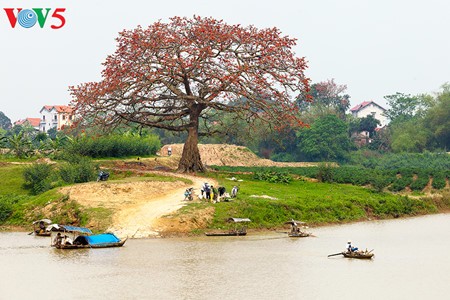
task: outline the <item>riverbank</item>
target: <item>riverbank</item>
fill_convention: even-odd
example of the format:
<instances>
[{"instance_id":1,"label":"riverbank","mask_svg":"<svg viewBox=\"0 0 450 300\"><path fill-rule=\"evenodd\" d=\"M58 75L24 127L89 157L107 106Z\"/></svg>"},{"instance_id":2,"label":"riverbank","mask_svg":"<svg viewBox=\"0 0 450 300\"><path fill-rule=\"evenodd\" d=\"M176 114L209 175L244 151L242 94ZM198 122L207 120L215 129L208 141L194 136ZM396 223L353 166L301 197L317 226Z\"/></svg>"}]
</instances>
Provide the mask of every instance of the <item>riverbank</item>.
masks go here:
<instances>
[{"instance_id":1,"label":"riverbank","mask_svg":"<svg viewBox=\"0 0 450 300\"><path fill-rule=\"evenodd\" d=\"M223 172L209 172L201 176L155 171L156 163L160 164L163 158L157 160L145 159L138 161L109 161L101 163L111 171L111 178L106 182L93 182L74 185L52 190L36 196L29 196L21 183L20 166L16 166L2 169L9 171L7 191L16 195L14 199L7 195L2 196L10 201L14 211L7 224L14 226L23 226L24 231L30 230L32 221L42 218L50 218L56 223L86 226L97 232L112 231L119 235L137 238L203 235L205 231L230 229L235 226L225 222L230 217L250 218L252 222L248 226L248 232L266 232L287 230L283 223L292 219L304 221L313 227L373 220L399 218L443 212L450 210L450 193L448 188L438 192L431 190L425 193L396 193L375 191L368 187L355 186L347 184L323 183L300 176L296 176L288 183L277 183L256 179L252 173L247 174ZM229 202L208 203L197 200L184 202L184 190L189 187L195 187L194 192L198 195L202 182L209 182L216 186L224 186L229 192L234 185L239 187L238 196Z\"/></svg>"}]
</instances>

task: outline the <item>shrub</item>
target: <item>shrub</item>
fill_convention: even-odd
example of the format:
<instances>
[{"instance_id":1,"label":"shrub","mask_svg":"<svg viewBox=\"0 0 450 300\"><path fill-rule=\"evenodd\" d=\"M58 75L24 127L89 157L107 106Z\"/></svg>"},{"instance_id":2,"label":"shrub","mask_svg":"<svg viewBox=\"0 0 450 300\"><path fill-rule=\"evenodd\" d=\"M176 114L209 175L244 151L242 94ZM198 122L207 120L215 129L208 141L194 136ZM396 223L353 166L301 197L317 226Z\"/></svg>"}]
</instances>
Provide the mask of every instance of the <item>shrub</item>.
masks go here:
<instances>
[{"instance_id":1,"label":"shrub","mask_svg":"<svg viewBox=\"0 0 450 300\"><path fill-rule=\"evenodd\" d=\"M402 174L402 177L396 179L389 188L391 191L396 192L400 191L404 189L411 184L412 180L412 178L410 177L404 177Z\"/></svg>"},{"instance_id":2,"label":"shrub","mask_svg":"<svg viewBox=\"0 0 450 300\"><path fill-rule=\"evenodd\" d=\"M139 156L153 155L160 149L161 145L158 137L154 135L143 137L131 135L108 135L110 136L94 137L83 137L76 140L71 144L67 146L67 151L70 153L97 158L104 157L116 157Z\"/></svg>"},{"instance_id":3,"label":"shrub","mask_svg":"<svg viewBox=\"0 0 450 300\"><path fill-rule=\"evenodd\" d=\"M30 189L32 194L36 195L44 192L51 189L51 178L50 178L52 170L52 165L36 163L31 166L24 169L24 173L25 185L24 183L25 188Z\"/></svg>"},{"instance_id":4,"label":"shrub","mask_svg":"<svg viewBox=\"0 0 450 300\"><path fill-rule=\"evenodd\" d=\"M267 181L273 183L290 183L292 179L292 178L289 174L285 172L268 171L264 171L262 172L255 172L253 176L254 179L263 181Z\"/></svg>"},{"instance_id":5,"label":"shrub","mask_svg":"<svg viewBox=\"0 0 450 300\"><path fill-rule=\"evenodd\" d=\"M428 183L429 181L429 177L425 174L418 174L419 177L411 183L410 188L415 191L420 191L424 189Z\"/></svg>"},{"instance_id":6,"label":"shrub","mask_svg":"<svg viewBox=\"0 0 450 300\"><path fill-rule=\"evenodd\" d=\"M325 163L321 163L318 168L317 174L316 177L319 181L324 182L333 182L334 168L329 164Z\"/></svg>"},{"instance_id":7,"label":"shrub","mask_svg":"<svg viewBox=\"0 0 450 300\"><path fill-rule=\"evenodd\" d=\"M378 173L374 173L370 180L370 183L372 186L375 191L380 192L386 187L393 182L391 177L386 175L379 172Z\"/></svg>"},{"instance_id":8,"label":"shrub","mask_svg":"<svg viewBox=\"0 0 450 300\"><path fill-rule=\"evenodd\" d=\"M63 165L59 169L59 173L63 181L67 183L77 183L88 182L96 179L98 167L94 165L90 159L85 157L74 157L72 161Z\"/></svg>"},{"instance_id":9,"label":"shrub","mask_svg":"<svg viewBox=\"0 0 450 300\"><path fill-rule=\"evenodd\" d=\"M6 221L10 216L12 214L13 210L11 203L3 200L5 199L0 199L0 223L2 223Z\"/></svg>"},{"instance_id":10,"label":"shrub","mask_svg":"<svg viewBox=\"0 0 450 300\"><path fill-rule=\"evenodd\" d=\"M440 173L441 174L437 174L433 177L432 186L435 189L441 189L445 188L446 184L445 178L444 174Z\"/></svg>"}]
</instances>

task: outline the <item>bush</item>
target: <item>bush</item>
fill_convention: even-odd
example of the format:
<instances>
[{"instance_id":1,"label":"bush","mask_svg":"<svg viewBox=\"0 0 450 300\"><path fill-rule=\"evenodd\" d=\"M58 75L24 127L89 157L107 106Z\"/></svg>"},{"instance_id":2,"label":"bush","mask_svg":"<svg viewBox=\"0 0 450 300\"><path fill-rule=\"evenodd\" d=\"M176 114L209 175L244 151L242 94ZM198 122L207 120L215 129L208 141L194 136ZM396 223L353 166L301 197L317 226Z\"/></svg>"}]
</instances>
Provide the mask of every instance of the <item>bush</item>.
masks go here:
<instances>
[{"instance_id":1,"label":"bush","mask_svg":"<svg viewBox=\"0 0 450 300\"><path fill-rule=\"evenodd\" d=\"M419 174L417 179L412 182L410 186L411 190L418 191L420 191L424 189L428 183L429 181L429 177L425 174Z\"/></svg>"},{"instance_id":2,"label":"bush","mask_svg":"<svg viewBox=\"0 0 450 300\"><path fill-rule=\"evenodd\" d=\"M48 164L42 164L36 163L29 167L24 170L25 188L30 189L32 194L36 195L44 192L51 189L51 178L52 166Z\"/></svg>"},{"instance_id":3,"label":"bush","mask_svg":"<svg viewBox=\"0 0 450 300\"><path fill-rule=\"evenodd\" d=\"M318 168L318 169L316 177L320 182L333 182L334 168L329 164L325 163L321 163Z\"/></svg>"},{"instance_id":4,"label":"bush","mask_svg":"<svg viewBox=\"0 0 450 300\"><path fill-rule=\"evenodd\" d=\"M97 171L98 167L94 165L90 159L85 157L77 157L70 162L63 165L59 168L59 173L63 181L70 184L73 183L79 183L88 182L96 179Z\"/></svg>"},{"instance_id":5,"label":"bush","mask_svg":"<svg viewBox=\"0 0 450 300\"><path fill-rule=\"evenodd\" d=\"M412 180L412 178L410 177L404 177L402 174L402 177L396 179L389 188L391 191L396 192L400 191L404 189L411 184Z\"/></svg>"},{"instance_id":6,"label":"bush","mask_svg":"<svg viewBox=\"0 0 450 300\"><path fill-rule=\"evenodd\" d=\"M377 192L381 192L385 187L389 186L392 182L393 181L391 177L381 173L374 173L370 180L370 184L372 185L373 189L377 191Z\"/></svg>"},{"instance_id":7,"label":"bush","mask_svg":"<svg viewBox=\"0 0 450 300\"><path fill-rule=\"evenodd\" d=\"M4 201L6 199L0 199L0 224L5 222L11 215L13 211L13 209L11 203Z\"/></svg>"},{"instance_id":8,"label":"bush","mask_svg":"<svg viewBox=\"0 0 450 300\"><path fill-rule=\"evenodd\" d=\"M290 183L292 179L292 178L289 174L285 172L268 171L264 171L262 172L255 172L253 176L254 179L274 183Z\"/></svg>"},{"instance_id":9,"label":"bush","mask_svg":"<svg viewBox=\"0 0 450 300\"><path fill-rule=\"evenodd\" d=\"M432 186L435 189L441 189L445 188L446 184L445 176L442 174L437 174L433 177Z\"/></svg>"},{"instance_id":10,"label":"bush","mask_svg":"<svg viewBox=\"0 0 450 300\"><path fill-rule=\"evenodd\" d=\"M143 137L131 135L108 135L110 136L94 137L83 137L76 140L65 148L69 153L96 158L105 157L116 157L139 156L146 156L155 154L160 149L161 145L158 137L154 135Z\"/></svg>"}]
</instances>

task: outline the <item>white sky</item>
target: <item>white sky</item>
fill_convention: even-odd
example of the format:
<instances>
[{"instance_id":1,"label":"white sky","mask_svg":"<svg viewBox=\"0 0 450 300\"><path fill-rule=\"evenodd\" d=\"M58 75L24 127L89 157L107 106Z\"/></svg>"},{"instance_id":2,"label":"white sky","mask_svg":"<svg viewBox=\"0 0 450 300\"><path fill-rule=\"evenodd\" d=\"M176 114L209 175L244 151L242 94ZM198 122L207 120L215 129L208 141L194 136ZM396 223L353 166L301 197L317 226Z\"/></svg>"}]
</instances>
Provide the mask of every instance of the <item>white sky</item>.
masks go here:
<instances>
[{"instance_id":1,"label":"white sky","mask_svg":"<svg viewBox=\"0 0 450 300\"><path fill-rule=\"evenodd\" d=\"M352 106L367 100L373 100L385 106L383 96L400 92L409 94L430 93L436 92L443 83L450 81L450 16L450 0L280 0L231 0L221 1L191 0L147 1L129 0L125 1L71 0L48 1L44 0L1 0L0 21L0 109L13 121L28 117L39 117L39 112L43 105L68 104L70 100L68 86L90 81L99 81L103 62L107 55L114 52L117 33L123 29L132 29L139 25L146 26L160 19L166 22L170 16L211 16L231 24L254 25L259 28L278 27L284 34L298 39L297 55L307 57L309 68L306 73L313 83L333 78L339 84L346 84ZM37 25L27 30L18 25L12 30L3 8L19 8L66 8L64 15L67 23L62 29L53 30L48 27L56 22L49 18L43 30Z\"/></svg>"}]
</instances>

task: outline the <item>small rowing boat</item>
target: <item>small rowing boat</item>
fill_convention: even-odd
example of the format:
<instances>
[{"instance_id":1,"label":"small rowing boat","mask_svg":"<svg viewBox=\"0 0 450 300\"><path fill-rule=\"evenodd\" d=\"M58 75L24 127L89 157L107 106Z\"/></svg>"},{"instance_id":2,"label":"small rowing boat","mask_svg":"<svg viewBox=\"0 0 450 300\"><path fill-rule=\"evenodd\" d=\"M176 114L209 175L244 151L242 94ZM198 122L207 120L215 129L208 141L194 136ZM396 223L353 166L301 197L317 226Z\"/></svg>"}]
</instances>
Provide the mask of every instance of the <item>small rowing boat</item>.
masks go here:
<instances>
[{"instance_id":1,"label":"small rowing boat","mask_svg":"<svg viewBox=\"0 0 450 300\"><path fill-rule=\"evenodd\" d=\"M352 252L346 251L348 252L342 252L342 255L347 258L364 259L371 259L374 255L375 254L371 253L373 251L356 251Z\"/></svg>"}]
</instances>

